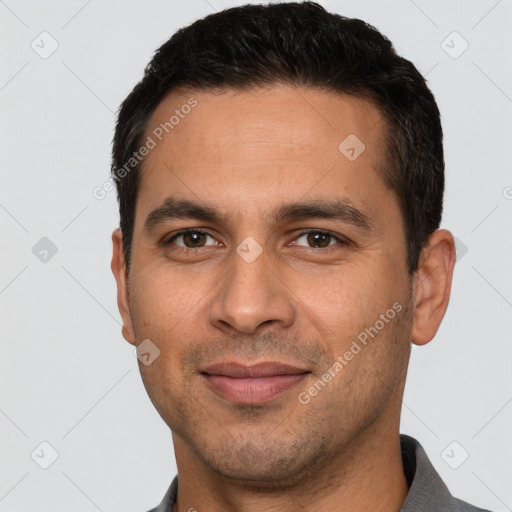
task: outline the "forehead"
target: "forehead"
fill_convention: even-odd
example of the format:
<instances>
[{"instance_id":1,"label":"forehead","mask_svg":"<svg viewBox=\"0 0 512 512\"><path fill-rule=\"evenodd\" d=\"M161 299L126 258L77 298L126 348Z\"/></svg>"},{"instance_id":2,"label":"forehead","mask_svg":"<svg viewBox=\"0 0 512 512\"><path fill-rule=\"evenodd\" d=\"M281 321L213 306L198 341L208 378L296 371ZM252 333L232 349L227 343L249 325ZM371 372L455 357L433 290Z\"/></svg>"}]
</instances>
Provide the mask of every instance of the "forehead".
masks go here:
<instances>
[{"instance_id":1,"label":"forehead","mask_svg":"<svg viewBox=\"0 0 512 512\"><path fill-rule=\"evenodd\" d=\"M387 192L377 170L386 164L384 139L387 127L384 117L373 104L365 100L324 90L276 85L244 91L233 90L173 92L158 105L150 119L143 140L151 136L155 144L148 154L142 167L137 206L138 214L143 216L171 195L191 198L224 208L261 210L276 207L284 201L295 201L305 196L315 200L336 195L377 210L376 196Z\"/></svg>"},{"instance_id":2,"label":"forehead","mask_svg":"<svg viewBox=\"0 0 512 512\"><path fill-rule=\"evenodd\" d=\"M255 153L264 145L281 146L281 152L276 155L273 147L274 158L278 159L280 154L288 160L294 153L302 159L309 154L314 162L317 151L336 150L341 137L352 133L367 141L367 155L376 156L374 152L384 133L386 123L380 111L367 100L321 89L299 88L283 85L276 85L266 88L255 88L245 91L226 89L215 92L196 91L171 93L158 105L149 121L146 134L160 131L163 138L179 146L179 157L200 161L206 154L209 158L222 157L225 164L226 160L223 150L227 147L235 160L239 149L246 155L251 149ZM199 144L195 148L185 142Z\"/></svg>"}]
</instances>

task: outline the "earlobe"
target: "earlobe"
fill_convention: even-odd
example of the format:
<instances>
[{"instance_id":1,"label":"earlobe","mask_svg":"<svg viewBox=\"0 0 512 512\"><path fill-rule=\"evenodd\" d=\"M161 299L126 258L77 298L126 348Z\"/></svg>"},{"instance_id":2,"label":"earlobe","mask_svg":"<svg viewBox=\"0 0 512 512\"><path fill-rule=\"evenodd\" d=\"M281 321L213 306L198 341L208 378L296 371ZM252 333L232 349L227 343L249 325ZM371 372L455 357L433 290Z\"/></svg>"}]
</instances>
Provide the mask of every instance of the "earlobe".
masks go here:
<instances>
[{"instance_id":1,"label":"earlobe","mask_svg":"<svg viewBox=\"0 0 512 512\"><path fill-rule=\"evenodd\" d=\"M446 312L450 296L453 271L456 257L454 239L452 234L447 230L436 230L431 236L428 243L422 252L419 266L414 278L414 309L411 341L417 345L424 345L433 339Z\"/></svg>"},{"instance_id":2,"label":"earlobe","mask_svg":"<svg viewBox=\"0 0 512 512\"><path fill-rule=\"evenodd\" d=\"M120 229L115 229L112 234L113 252L111 264L111 268L117 283L117 301L123 324L122 329L122 335L128 342L135 345L135 338L131 319L129 297L129 290L128 277L126 273L126 266L123 251L122 233Z\"/></svg>"}]
</instances>

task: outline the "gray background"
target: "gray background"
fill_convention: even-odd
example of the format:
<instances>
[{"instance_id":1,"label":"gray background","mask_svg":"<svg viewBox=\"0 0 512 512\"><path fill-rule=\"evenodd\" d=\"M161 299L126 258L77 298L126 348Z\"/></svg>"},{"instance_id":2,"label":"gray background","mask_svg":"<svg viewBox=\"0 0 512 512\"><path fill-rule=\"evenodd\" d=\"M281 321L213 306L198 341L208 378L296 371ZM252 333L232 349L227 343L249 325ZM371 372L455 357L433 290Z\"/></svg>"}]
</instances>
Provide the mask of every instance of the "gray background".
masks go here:
<instances>
[{"instance_id":1,"label":"gray background","mask_svg":"<svg viewBox=\"0 0 512 512\"><path fill-rule=\"evenodd\" d=\"M0 68L1 156L0 217L2 240L0 282L1 341L0 376L0 511L145 511L159 502L176 471L170 432L150 403L141 381L132 347L122 339L114 280L110 268L112 230L119 224L114 191L100 202L91 193L108 178L115 111L140 77L154 50L180 27L214 11L245 2L219 0L159 1L27 1L0 0L1 64ZM512 180L510 144L512 132L512 0L450 1L321 1L328 10L368 21L388 36L401 54L413 61L428 79L442 113L445 136L447 190L443 225L458 238L459 254L448 313L435 340L423 348L414 347L404 401L401 430L418 438L454 495L496 511L512 510L512 395L511 368L512 272ZM46 470L39 466L51 463L54 449L59 456Z\"/></svg>"}]
</instances>

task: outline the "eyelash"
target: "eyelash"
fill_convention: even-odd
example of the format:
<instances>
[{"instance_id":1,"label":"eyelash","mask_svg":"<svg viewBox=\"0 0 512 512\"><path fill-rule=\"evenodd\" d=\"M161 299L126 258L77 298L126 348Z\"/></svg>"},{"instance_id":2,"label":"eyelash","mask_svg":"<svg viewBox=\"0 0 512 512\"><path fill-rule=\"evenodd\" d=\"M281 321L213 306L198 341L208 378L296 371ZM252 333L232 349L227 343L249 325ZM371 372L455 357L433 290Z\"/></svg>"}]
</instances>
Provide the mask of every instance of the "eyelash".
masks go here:
<instances>
[{"instance_id":1,"label":"eyelash","mask_svg":"<svg viewBox=\"0 0 512 512\"><path fill-rule=\"evenodd\" d=\"M304 229L294 238L296 239L312 233L317 233L329 236L335 239L342 246L347 246L351 244L349 240L345 238L328 231L319 229ZM211 234L198 228L187 228L176 233L163 244L166 246L171 245L175 239L181 236L192 233L197 233L207 235L214 238ZM176 246L176 249L184 252L196 251L205 247L191 248ZM316 250L322 249L325 250L335 247L330 245L324 248L306 247L304 248ZM303 245L298 247L304 247Z\"/></svg>"}]
</instances>

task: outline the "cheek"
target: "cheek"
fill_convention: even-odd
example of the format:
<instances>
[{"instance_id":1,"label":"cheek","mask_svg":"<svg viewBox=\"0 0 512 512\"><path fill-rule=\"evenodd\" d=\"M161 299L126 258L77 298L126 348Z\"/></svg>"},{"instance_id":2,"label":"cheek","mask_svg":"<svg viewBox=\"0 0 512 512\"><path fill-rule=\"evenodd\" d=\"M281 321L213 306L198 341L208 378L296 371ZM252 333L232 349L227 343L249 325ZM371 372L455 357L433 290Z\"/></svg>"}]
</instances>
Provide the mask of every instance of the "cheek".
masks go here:
<instances>
[{"instance_id":1,"label":"cheek","mask_svg":"<svg viewBox=\"0 0 512 512\"><path fill-rule=\"evenodd\" d=\"M304 275L290 286L304 314L308 318L307 322L314 325L322 338L332 345L333 352L340 352L364 329L375 322L380 313L384 313L393 303L389 296L389 285L383 285L383 276L367 267L347 266L334 267L328 272Z\"/></svg>"},{"instance_id":2,"label":"cheek","mask_svg":"<svg viewBox=\"0 0 512 512\"><path fill-rule=\"evenodd\" d=\"M130 294L131 309L139 335L149 337L148 333L156 332L161 334L172 329L180 329L180 324L186 323L188 315L193 315L202 304L201 299L207 295L207 288L200 276L192 276L189 272L185 274L178 271L170 271L164 266L159 269L147 268L134 278Z\"/></svg>"},{"instance_id":3,"label":"cheek","mask_svg":"<svg viewBox=\"0 0 512 512\"><path fill-rule=\"evenodd\" d=\"M153 266L134 280L131 298L132 318L137 342L147 339L151 340L159 349L159 357L149 366L139 365L143 377L148 387L153 389L151 394L159 396L172 384L174 391L180 389L184 378L181 360L195 343L205 342L208 327L205 309L212 285L209 288L204 274L191 277L190 272L171 271L163 266L158 270Z\"/></svg>"},{"instance_id":4,"label":"cheek","mask_svg":"<svg viewBox=\"0 0 512 512\"><path fill-rule=\"evenodd\" d=\"M397 302L403 304L404 294L400 284L401 277L394 271L387 270L387 264L383 258L374 258L372 262L368 261L333 268L327 273L313 275L309 274L294 283L293 290L303 305L302 312L305 317L304 323L314 326L333 359L343 354L352 347L353 342L378 341L379 350L384 350L386 345L392 342L394 328L398 316L392 306ZM361 357L356 358L361 364ZM380 315L386 316L383 320Z\"/></svg>"}]
</instances>

